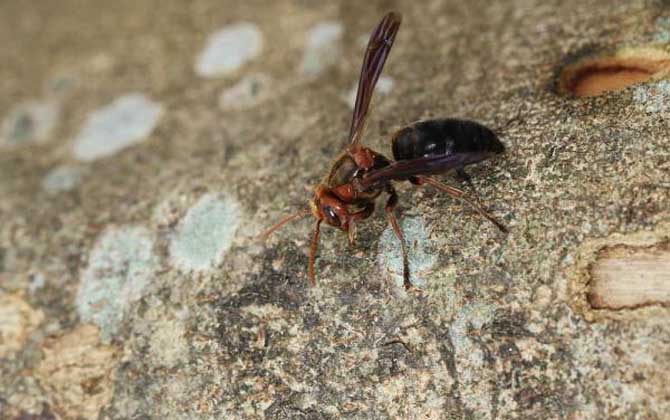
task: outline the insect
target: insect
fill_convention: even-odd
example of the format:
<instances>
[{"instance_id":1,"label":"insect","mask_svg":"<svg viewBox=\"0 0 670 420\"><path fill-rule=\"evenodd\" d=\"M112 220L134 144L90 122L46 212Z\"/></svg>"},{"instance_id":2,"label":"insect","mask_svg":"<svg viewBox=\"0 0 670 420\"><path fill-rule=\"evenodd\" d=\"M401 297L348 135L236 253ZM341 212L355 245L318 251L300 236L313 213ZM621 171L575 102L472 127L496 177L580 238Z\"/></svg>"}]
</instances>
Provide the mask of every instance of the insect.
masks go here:
<instances>
[{"instance_id":1,"label":"insect","mask_svg":"<svg viewBox=\"0 0 670 420\"><path fill-rule=\"evenodd\" d=\"M391 12L384 16L371 35L364 57L348 139L350 144L335 160L327 176L315 189L308 209L285 217L260 236L263 240L288 222L312 215L316 220L311 243L308 269L311 285L316 286L315 263L322 222L347 232L350 244L354 244L356 233L356 224L372 215L375 208L375 201L383 192L388 196L385 206L385 213L402 248L404 288L411 289L407 251L403 234L394 212L399 199L392 182L408 181L416 185L429 185L465 202L502 231L507 232L505 226L467 197L462 190L442 183L431 176L455 169L462 178L469 179L463 168L503 152L505 148L493 131L476 122L457 119L439 119L417 122L398 130L392 137L393 161L360 143L374 89L390 51L401 23L401 15Z\"/></svg>"}]
</instances>

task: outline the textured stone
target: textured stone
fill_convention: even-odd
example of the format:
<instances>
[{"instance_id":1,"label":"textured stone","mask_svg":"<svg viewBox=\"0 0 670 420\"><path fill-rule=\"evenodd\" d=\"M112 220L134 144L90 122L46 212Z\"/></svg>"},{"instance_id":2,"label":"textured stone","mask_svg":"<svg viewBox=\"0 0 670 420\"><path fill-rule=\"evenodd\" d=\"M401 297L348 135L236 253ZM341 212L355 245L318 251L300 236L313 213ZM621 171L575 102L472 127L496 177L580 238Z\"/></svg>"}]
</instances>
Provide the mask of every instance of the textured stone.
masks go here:
<instances>
[{"instance_id":1,"label":"textured stone","mask_svg":"<svg viewBox=\"0 0 670 420\"><path fill-rule=\"evenodd\" d=\"M0 293L0 357L7 357L13 355L14 352L21 350L32 332L37 328L44 318L44 314L40 311L33 308L25 301L18 296L2 293Z\"/></svg>"},{"instance_id":2,"label":"textured stone","mask_svg":"<svg viewBox=\"0 0 670 420\"><path fill-rule=\"evenodd\" d=\"M52 406L59 415L66 418L96 418L101 408L109 403L113 395L113 369L116 361L115 348L101 343L99 331L95 326L83 324L59 337L54 337L46 341L42 349L44 357L36 369L35 375L46 391Z\"/></svg>"},{"instance_id":3,"label":"textured stone","mask_svg":"<svg viewBox=\"0 0 670 420\"><path fill-rule=\"evenodd\" d=\"M283 215L305 210L313 189L345 146L351 112L346 97L357 80L367 36L390 2L228 1L160 2L29 2L4 2L0 20L0 111L3 119L29 98L57 96L61 115L45 140L27 141L0 152L0 288L11 298L0 321L11 348L0 360L0 408L11 418L247 418L632 419L666 419L670 410L670 326L666 301L625 308L595 308L589 300L595 264L615 246L666 249L670 203L667 79L662 58L649 81L578 99L556 89L564 66L626 49L666 51L668 2L590 0L494 2L425 1L418 5L395 2L404 19L382 77L393 77L391 92L375 95L362 141L388 157L393 130L420 119L450 117L474 119L497 131L507 153L468 168L472 186L447 173L438 178L462 189L511 229L506 236L463 203L433 189L398 182L398 219L405 228L416 290L406 294L400 286L399 245L383 213L383 193L373 216L357 225L357 243L350 247L345 233L323 226L318 259L318 287L310 287L306 272L314 217L290 223L263 244L254 237ZM142 99L160 107L160 118L131 141L86 147L85 160L73 155L73 142L92 115L128 92L143 92ZM240 22L251 22L263 36L259 53L204 78L193 68L209 36ZM67 193L46 193L44 185L48 172L61 166L81 168L86 179ZM107 139L149 120L142 105L105 124ZM325 22L336 25L324 43L310 46L313 30ZM77 85L58 94L43 86L63 74Z\"/></svg>"}]
</instances>

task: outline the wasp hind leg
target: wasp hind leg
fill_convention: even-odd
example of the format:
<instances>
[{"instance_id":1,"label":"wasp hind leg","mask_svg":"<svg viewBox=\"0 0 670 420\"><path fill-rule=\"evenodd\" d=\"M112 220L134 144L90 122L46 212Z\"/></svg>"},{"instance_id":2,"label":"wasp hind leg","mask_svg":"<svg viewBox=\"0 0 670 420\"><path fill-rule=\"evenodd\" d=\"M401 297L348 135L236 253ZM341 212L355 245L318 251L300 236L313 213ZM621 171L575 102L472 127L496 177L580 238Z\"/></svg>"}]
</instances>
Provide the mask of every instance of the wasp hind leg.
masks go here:
<instances>
[{"instance_id":1,"label":"wasp hind leg","mask_svg":"<svg viewBox=\"0 0 670 420\"><path fill-rule=\"evenodd\" d=\"M417 185L422 185L427 184L436 188L454 198L461 200L469 205L483 217L490 221L492 223L501 231L508 234L508 228L480 206L468 198L463 190L445 184L431 177L425 176L416 176L411 182Z\"/></svg>"},{"instance_id":2,"label":"wasp hind leg","mask_svg":"<svg viewBox=\"0 0 670 420\"><path fill-rule=\"evenodd\" d=\"M475 192L475 188L470 175L466 172L464 168L457 168L456 171L457 178L461 181L465 182L472 191Z\"/></svg>"},{"instance_id":3,"label":"wasp hind leg","mask_svg":"<svg viewBox=\"0 0 670 420\"><path fill-rule=\"evenodd\" d=\"M398 203L398 197L394 188L390 184L386 187L386 191L389 195L385 208L386 214L396 236L401 244L403 263L403 284L405 289L409 290L413 288L410 279L408 256L404 236L395 214L394 210Z\"/></svg>"}]
</instances>

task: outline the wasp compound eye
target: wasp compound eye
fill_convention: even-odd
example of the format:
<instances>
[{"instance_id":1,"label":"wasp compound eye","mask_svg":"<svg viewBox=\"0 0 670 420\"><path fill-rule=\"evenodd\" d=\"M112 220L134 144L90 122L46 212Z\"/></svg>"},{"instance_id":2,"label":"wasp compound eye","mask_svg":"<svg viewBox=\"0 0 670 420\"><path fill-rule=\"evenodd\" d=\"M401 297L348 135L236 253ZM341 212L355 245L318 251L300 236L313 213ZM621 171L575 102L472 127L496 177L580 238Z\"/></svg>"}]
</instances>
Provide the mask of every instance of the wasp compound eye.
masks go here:
<instances>
[{"instance_id":1,"label":"wasp compound eye","mask_svg":"<svg viewBox=\"0 0 670 420\"><path fill-rule=\"evenodd\" d=\"M324 212L328 219L333 222L332 224L339 226L340 222L339 218L332 208L333 207L327 206L324 208Z\"/></svg>"}]
</instances>

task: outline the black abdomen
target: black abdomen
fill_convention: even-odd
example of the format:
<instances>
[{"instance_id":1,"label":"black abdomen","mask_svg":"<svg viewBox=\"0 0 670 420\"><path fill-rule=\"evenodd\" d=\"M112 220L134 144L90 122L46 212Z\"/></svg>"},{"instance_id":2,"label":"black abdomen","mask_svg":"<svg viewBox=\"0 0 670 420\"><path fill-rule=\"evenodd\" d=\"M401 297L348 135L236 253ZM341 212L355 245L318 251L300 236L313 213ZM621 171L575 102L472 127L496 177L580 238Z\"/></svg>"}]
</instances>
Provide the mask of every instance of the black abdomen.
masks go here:
<instances>
[{"instance_id":1,"label":"black abdomen","mask_svg":"<svg viewBox=\"0 0 670 420\"><path fill-rule=\"evenodd\" d=\"M418 122L410 125L397 132L392 141L392 149L395 160L406 160L436 155L447 155L459 153L466 153L484 157L489 154L503 153L504 147L494 132L481 124L472 121L455 119L437 119Z\"/></svg>"}]
</instances>

